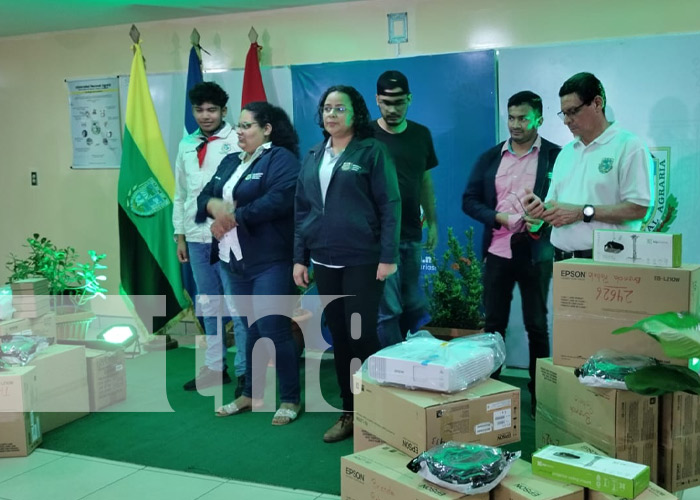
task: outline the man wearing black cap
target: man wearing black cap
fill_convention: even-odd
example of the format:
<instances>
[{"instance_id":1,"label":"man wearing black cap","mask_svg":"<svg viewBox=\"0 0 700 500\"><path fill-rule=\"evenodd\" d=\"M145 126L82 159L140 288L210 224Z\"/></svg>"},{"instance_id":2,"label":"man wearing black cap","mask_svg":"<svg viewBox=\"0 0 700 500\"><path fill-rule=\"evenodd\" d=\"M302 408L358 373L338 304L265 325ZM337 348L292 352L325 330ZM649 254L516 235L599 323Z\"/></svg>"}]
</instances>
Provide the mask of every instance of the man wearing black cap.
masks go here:
<instances>
[{"instance_id":1,"label":"man wearing black cap","mask_svg":"<svg viewBox=\"0 0 700 500\"><path fill-rule=\"evenodd\" d=\"M397 272L387 278L379 313L378 330L379 339L384 347L403 341L408 331L416 331L430 320L426 301L419 284L422 251L421 247L422 233L421 206L428 226L427 247L434 248L437 242L437 224L433 186L429 170L438 164L430 131L424 126L405 118L412 98L406 76L398 71L391 70L383 73L378 79L376 101L382 117L372 123L376 138L386 145L396 166L402 203L402 214L400 240L400 258Z\"/></svg>"}]
</instances>

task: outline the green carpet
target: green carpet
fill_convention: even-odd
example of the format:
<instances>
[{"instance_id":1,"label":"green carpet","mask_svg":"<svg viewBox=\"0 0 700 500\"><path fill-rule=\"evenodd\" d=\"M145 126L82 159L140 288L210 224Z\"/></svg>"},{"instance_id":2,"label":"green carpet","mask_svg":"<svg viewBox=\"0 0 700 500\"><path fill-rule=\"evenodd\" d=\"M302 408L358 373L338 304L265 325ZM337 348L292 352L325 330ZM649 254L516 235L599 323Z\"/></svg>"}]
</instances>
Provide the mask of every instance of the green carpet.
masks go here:
<instances>
[{"instance_id":1,"label":"green carpet","mask_svg":"<svg viewBox=\"0 0 700 500\"><path fill-rule=\"evenodd\" d=\"M102 412L94 413L44 435L42 448L168 469L291 488L334 494L340 494L339 457L352 453L352 439L330 445L322 442L322 434L338 418L336 413L302 413L298 420L287 426L271 427L272 413L252 412L225 418L216 418L213 414L213 398L182 390L181 386L195 370L194 350L181 348L167 352L167 391L169 402L175 413L118 413ZM522 449L524 458L529 459L534 447L534 422L529 416L529 397L523 397L522 413L522 443L506 446L510 450ZM321 387L325 399L335 407L340 407L332 360L326 360L321 365ZM522 388L527 396L526 379L502 378L507 382ZM224 402L232 400L235 383L224 386ZM146 356L128 361L128 368L142 361Z\"/></svg>"}]
</instances>

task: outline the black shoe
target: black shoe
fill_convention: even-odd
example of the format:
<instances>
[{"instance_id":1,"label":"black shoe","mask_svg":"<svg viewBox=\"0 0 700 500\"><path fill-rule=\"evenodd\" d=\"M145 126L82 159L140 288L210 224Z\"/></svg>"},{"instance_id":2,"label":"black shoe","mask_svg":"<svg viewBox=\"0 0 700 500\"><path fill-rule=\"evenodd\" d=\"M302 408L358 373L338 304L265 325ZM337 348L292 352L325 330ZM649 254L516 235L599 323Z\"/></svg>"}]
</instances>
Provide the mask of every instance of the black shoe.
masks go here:
<instances>
[{"instance_id":1,"label":"black shoe","mask_svg":"<svg viewBox=\"0 0 700 500\"><path fill-rule=\"evenodd\" d=\"M224 384L229 384L232 380L226 371L218 371L212 370L207 367L202 367L196 378L189 381L183 385L184 390L191 391Z\"/></svg>"},{"instance_id":2,"label":"black shoe","mask_svg":"<svg viewBox=\"0 0 700 500\"><path fill-rule=\"evenodd\" d=\"M239 398L242 394L245 387L246 380L245 375L241 375L237 377L237 386L235 390L234 395L235 399Z\"/></svg>"}]
</instances>

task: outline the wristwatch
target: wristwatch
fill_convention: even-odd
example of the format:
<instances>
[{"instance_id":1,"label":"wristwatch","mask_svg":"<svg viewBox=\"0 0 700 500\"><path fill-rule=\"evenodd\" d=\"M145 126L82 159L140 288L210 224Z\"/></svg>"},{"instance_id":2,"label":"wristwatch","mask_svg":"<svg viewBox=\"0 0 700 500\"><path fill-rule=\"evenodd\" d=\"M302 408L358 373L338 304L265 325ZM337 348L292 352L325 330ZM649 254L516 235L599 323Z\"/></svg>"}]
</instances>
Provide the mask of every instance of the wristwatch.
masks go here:
<instances>
[{"instance_id":1,"label":"wristwatch","mask_svg":"<svg viewBox=\"0 0 700 500\"><path fill-rule=\"evenodd\" d=\"M590 205L585 205L582 212L583 212L583 222L586 223L590 223L593 218L595 214L595 210L594 206L589 204Z\"/></svg>"}]
</instances>

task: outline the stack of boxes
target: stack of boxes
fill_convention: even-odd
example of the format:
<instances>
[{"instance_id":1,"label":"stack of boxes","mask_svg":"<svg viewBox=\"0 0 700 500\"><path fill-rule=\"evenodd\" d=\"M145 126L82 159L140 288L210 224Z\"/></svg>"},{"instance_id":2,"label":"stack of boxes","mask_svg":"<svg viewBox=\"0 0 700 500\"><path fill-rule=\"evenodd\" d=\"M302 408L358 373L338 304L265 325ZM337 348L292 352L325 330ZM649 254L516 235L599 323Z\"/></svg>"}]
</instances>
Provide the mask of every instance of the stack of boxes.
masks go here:
<instances>
[{"instance_id":1,"label":"stack of boxes","mask_svg":"<svg viewBox=\"0 0 700 500\"><path fill-rule=\"evenodd\" d=\"M612 331L655 314L671 311L700 312L700 265L680 265L678 236L645 238L616 233L596 236L598 260L574 259L554 264L554 295L553 359L538 359L537 378L536 448L564 444L578 451L609 457L610 467L639 468L631 493L640 500L677 498L649 480L656 481L667 490L674 491L700 485L700 397L677 392L660 398L619 390L582 386L573 371L602 348L654 357L666 363L681 365L688 361L666 357L657 341L639 331L613 336ZM380 386L356 374L354 378L355 405L354 454L341 459L341 498L349 500L403 498L457 498L461 496L418 478L405 469L406 463L421 452L448 440L499 446L520 440L520 390L492 379L453 395ZM616 498L593 483L590 489L542 478L544 464L538 461L537 469L521 459L514 463L508 475L491 493L490 500L606 500Z\"/></svg>"},{"instance_id":2,"label":"stack of boxes","mask_svg":"<svg viewBox=\"0 0 700 500\"><path fill-rule=\"evenodd\" d=\"M86 348L82 346L53 344L42 350L25 366L12 366L0 372L0 457L25 456L32 452L41 442L42 433L50 431L84 416L91 411L97 411L126 398L126 378L123 351L108 352ZM0 335L35 335L47 337L52 343L56 336L56 314L50 310L48 283L45 279L30 279L12 283L14 318L0 322Z\"/></svg>"},{"instance_id":3,"label":"stack of boxes","mask_svg":"<svg viewBox=\"0 0 700 500\"><path fill-rule=\"evenodd\" d=\"M45 314L50 312L50 301L48 281L43 278L34 278L17 281L11 284L11 287L13 295L12 300L15 318L38 318Z\"/></svg>"},{"instance_id":4,"label":"stack of boxes","mask_svg":"<svg viewBox=\"0 0 700 500\"><path fill-rule=\"evenodd\" d=\"M449 394L379 385L365 378L358 372L354 377L354 454L341 459L341 497L352 500L409 498L418 500L440 498L466 498L466 496L430 483L406 468L407 463L417 455L439 444L452 440L462 442L499 446L520 441L520 389L496 380L488 379L456 393ZM468 496L474 500L488 500L489 494Z\"/></svg>"},{"instance_id":5,"label":"stack of boxes","mask_svg":"<svg viewBox=\"0 0 700 500\"><path fill-rule=\"evenodd\" d=\"M618 231L601 231L595 236L594 259L570 259L554 264L553 293L553 358L537 360L537 381L536 448L548 445L565 445L585 441L611 457L648 465L651 470L651 479L667 490L675 491L700 485L700 425L696 417L700 417L700 397L677 393L660 398L644 396L628 391L588 387L581 384L573 371L601 349L612 349L620 352L654 357L665 363L687 366L687 360L668 358L656 340L641 332L612 335L612 330L633 324L651 315L672 311L700 313L700 265L680 264L680 238L672 235L645 236L641 233L626 233ZM650 267L661 263L677 267Z\"/></svg>"}]
</instances>

